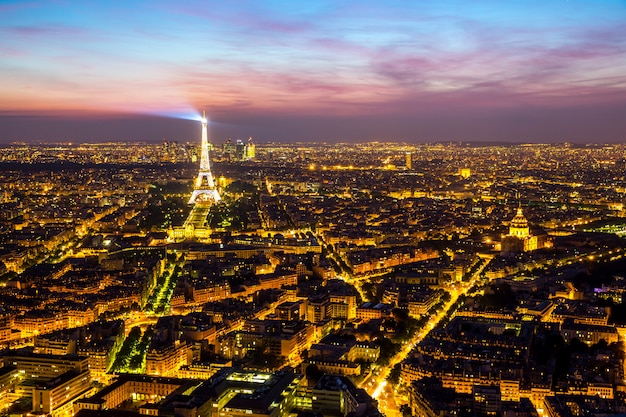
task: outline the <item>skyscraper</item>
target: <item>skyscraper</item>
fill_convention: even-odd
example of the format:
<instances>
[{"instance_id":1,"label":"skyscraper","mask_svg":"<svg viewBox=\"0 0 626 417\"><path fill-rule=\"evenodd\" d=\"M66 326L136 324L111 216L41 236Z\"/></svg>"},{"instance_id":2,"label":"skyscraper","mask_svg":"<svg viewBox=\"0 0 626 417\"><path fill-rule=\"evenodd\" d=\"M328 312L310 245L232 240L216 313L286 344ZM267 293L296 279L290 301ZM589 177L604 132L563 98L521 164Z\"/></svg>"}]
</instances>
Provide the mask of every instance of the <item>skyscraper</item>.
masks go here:
<instances>
[{"instance_id":1,"label":"skyscraper","mask_svg":"<svg viewBox=\"0 0 626 417\"><path fill-rule=\"evenodd\" d=\"M255 145L252 140L251 136L248 140L248 142L245 147L245 160L252 160L255 158L256 154L256 149Z\"/></svg>"}]
</instances>

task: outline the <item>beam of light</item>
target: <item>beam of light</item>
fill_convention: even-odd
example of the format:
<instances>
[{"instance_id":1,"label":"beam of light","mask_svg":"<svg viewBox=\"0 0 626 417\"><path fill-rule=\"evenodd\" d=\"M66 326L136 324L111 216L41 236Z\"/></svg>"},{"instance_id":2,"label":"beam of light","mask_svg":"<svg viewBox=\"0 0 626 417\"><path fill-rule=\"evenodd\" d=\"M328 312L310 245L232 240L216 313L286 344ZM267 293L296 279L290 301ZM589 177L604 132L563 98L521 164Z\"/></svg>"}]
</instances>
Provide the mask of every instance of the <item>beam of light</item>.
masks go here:
<instances>
[{"instance_id":1,"label":"beam of light","mask_svg":"<svg viewBox=\"0 0 626 417\"><path fill-rule=\"evenodd\" d=\"M202 115L197 109L193 108L187 109L170 109L172 110L164 109L166 110L149 111L149 114L165 117L188 120L197 121L202 121Z\"/></svg>"}]
</instances>

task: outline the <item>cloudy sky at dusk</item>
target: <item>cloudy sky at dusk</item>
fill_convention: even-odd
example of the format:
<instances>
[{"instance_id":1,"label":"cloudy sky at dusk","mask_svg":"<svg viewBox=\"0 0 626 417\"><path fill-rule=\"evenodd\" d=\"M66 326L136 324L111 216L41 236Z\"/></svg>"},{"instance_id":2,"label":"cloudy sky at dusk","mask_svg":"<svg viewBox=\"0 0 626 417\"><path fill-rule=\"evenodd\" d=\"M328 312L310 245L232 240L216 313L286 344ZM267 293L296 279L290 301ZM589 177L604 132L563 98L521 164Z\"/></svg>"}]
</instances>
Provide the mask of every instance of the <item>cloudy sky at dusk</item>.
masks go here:
<instances>
[{"instance_id":1,"label":"cloudy sky at dusk","mask_svg":"<svg viewBox=\"0 0 626 417\"><path fill-rule=\"evenodd\" d=\"M391 140L425 142L444 140L557 142L626 142L626 1L581 0L415 1L222 1L14 1L0 0L0 142L75 140L193 140L198 137L197 110L207 109L213 141L252 136L258 141L352 141Z\"/></svg>"}]
</instances>

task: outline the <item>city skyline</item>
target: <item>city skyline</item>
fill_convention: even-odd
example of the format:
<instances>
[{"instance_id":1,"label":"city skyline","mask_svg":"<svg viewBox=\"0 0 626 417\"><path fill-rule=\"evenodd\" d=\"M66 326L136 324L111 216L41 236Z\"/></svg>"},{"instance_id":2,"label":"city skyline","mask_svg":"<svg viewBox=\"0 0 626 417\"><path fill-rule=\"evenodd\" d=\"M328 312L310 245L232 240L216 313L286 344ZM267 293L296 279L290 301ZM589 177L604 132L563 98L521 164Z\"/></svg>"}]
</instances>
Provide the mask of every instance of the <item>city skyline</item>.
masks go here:
<instances>
[{"instance_id":1,"label":"city skyline","mask_svg":"<svg viewBox=\"0 0 626 417\"><path fill-rule=\"evenodd\" d=\"M115 2L104 5L45 2L36 3L2 2L0 25L0 89L0 144L15 141L196 140L198 123L190 122L204 108L211 120L209 137L215 141L252 136L258 141L402 141L619 142L624 140L626 101L626 43L624 39L626 7L622 1L583 2L579 1L524 2L504 5L490 1L469 4L457 1L384 4L267 2L229 5L159 2L146 7Z\"/></svg>"},{"instance_id":2,"label":"city skyline","mask_svg":"<svg viewBox=\"0 0 626 417\"><path fill-rule=\"evenodd\" d=\"M462 144L278 144L228 143L212 148L210 166L205 122L202 126L202 147L174 142L27 145L0 146L0 301L1 415L49 414L61 417L125 414L140 417L146 407L163 416L182 403L191 416L318 415L378 417L463 416L569 417L574 414L619 416L626 406L624 374L626 318L625 244L626 144L594 146L545 145L469 146Z\"/></svg>"}]
</instances>

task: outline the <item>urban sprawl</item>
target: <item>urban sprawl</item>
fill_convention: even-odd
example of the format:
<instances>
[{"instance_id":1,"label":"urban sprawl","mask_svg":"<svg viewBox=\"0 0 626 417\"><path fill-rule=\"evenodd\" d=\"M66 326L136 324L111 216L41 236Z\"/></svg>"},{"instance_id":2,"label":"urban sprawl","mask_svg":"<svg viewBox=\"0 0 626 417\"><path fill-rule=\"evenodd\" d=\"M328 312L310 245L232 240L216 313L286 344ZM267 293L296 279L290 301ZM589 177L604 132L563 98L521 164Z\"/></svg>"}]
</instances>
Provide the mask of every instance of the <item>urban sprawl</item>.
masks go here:
<instances>
[{"instance_id":1,"label":"urban sprawl","mask_svg":"<svg viewBox=\"0 0 626 417\"><path fill-rule=\"evenodd\" d=\"M0 150L0 415L75 417L150 415L180 417L239 416L460 416L606 416L626 413L624 338L626 334L626 210L626 146L620 145L435 143L431 144L366 143L356 144L258 144L249 139L209 144L204 121L203 142L176 143L13 144Z\"/></svg>"}]
</instances>

